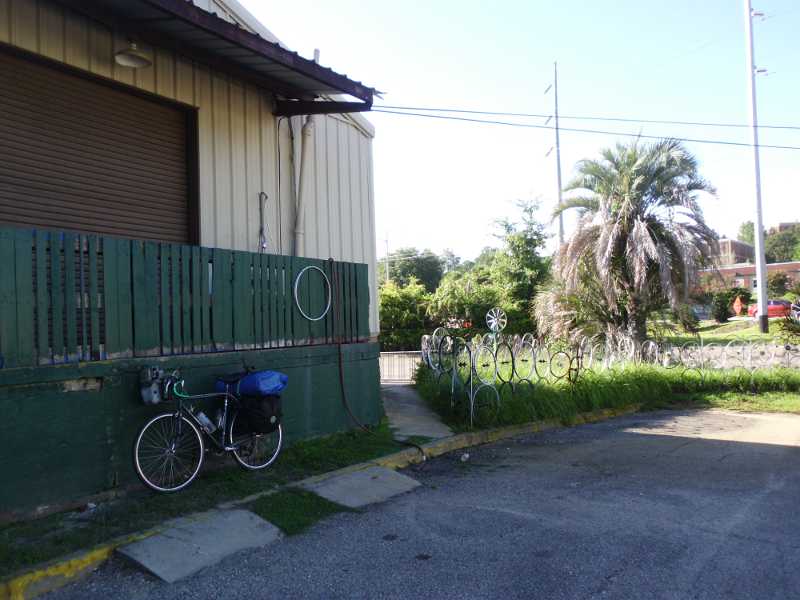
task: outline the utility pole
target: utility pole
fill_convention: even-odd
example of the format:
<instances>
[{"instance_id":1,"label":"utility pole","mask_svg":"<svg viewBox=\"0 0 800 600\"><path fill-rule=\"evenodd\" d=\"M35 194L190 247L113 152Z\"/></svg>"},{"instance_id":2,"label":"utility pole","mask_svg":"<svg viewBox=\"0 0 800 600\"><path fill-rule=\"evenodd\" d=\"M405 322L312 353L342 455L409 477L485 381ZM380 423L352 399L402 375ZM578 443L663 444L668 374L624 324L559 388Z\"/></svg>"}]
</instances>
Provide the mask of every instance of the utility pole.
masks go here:
<instances>
[{"instance_id":1,"label":"utility pole","mask_svg":"<svg viewBox=\"0 0 800 600\"><path fill-rule=\"evenodd\" d=\"M756 91L756 76L758 72L754 60L753 23L753 16L763 16L763 13L754 13L751 4L751 0L744 0L745 24L747 39L747 46L746 50L750 107L751 111L751 129L755 179L756 209L754 228L756 271L759 327L762 333L767 333L769 329L767 296L766 265L764 247L764 232L762 214L759 144Z\"/></svg>"},{"instance_id":2,"label":"utility pole","mask_svg":"<svg viewBox=\"0 0 800 600\"><path fill-rule=\"evenodd\" d=\"M385 261L385 282L388 283L390 279L389 270L389 244L388 237L385 241L386 248Z\"/></svg>"},{"instance_id":3,"label":"utility pole","mask_svg":"<svg viewBox=\"0 0 800 600\"><path fill-rule=\"evenodd\" d=\"M558 201L558 207L562 207L562 180L561 173L560 150L559 120L558 109L558 85L557 62L554 62L554 95L555 111L554 109L555 123L556 155L557 171ZM559 243L564 244L564 228L563 213L559 213Z\"/></svg>"}]
</instances>

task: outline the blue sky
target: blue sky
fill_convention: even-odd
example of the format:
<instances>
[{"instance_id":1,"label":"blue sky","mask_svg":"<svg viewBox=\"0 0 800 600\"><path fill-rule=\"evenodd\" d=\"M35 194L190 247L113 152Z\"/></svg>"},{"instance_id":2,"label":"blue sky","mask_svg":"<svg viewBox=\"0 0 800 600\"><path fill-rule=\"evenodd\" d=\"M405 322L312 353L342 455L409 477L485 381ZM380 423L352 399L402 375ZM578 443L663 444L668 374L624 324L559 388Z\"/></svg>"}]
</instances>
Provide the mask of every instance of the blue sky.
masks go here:
<instances>
[{"instance_id":1,"label":"blue sky","mask_svg":"<svg viewBox=\"0 0 800 600\"><path fill-rule=\"evenodd\" d=\"M741 0L601 1L386 1L241 0L243 4L289 47L308 57L319 47L322 63L385 92L384 104L543 113L552 112L552 96L542 93L552 79L552 61L559 61L560 114L713 122L748 123L743 6ZM374 147L378 254L383 254L387 236L391 247L450 248L464 258L473 258L484 246L494 244L492 220L514 215L516 199L541 199L541 219L548 221L556 196L554 152L545 157L554 140L551 130L517 129L369 113L377 131ZM760 123L800 125L800 4L791 0L763 0L753 5L768 17L755 23L756 63L771 72L757 79ZM717 187L719 196L702 201L708 223L723 235L735 235L740 222L753 219L752 152L747 148L689 143L701 164L701 173ZM800 151L761 149L765 224L800 219L800 200L795 183L800 165ZM675 125L610 123L562 119L562 126L645 134L749 142L749 130ZM568 180L576 163L622 137L564 132L561 138L563 179ZM760 143L800 146L800 131L763 131Z\"/></svg>"}]
</instances>

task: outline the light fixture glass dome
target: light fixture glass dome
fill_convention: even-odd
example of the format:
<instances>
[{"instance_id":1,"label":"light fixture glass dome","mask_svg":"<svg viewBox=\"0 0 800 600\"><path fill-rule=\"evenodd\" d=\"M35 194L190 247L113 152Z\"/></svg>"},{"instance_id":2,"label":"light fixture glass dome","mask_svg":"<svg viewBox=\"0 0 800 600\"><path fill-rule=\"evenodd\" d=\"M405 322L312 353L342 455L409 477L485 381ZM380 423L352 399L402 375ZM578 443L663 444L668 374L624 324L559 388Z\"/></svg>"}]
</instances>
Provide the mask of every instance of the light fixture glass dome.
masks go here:
<instances>
[{"instance_id":1,"label":"light fixture glass dome","mask_svg":"<svg viewBox=\"0 0 800 600\"><path fill-rule=\"evenodd\" d=\"M115 53L115 62L122 66L136 69L150 66L152 62L146 54L139 50L135 42L130 42L127 48L120 50Z\"/></svg>"}]
</instances>

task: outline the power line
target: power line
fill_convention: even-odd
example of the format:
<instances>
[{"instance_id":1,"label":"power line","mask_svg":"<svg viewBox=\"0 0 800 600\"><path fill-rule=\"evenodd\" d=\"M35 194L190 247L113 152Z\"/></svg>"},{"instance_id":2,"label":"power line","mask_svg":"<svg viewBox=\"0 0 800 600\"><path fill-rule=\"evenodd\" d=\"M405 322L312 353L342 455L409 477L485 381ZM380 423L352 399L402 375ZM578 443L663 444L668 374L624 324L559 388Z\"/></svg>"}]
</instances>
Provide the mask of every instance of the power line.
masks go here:
<instances>
[{"instance_id":1,"label":"power line","mask_svg":"<svg viewBox=\"0 0 800 600\"><path fill-rule=\"evenodd\" d=\"M561 131L631 137L646 139L661 139L668 138L685 142L723 145L743 147L752 147L751 143L722 140L716 140L696 138L688 138L673 136L661 136L611 131L575 128L559 127ZM553 130L554 126L526 123L518 123L507 121L476 119L472 118L430 114L379 109L373 108L371 112L447 120L514 127ZM759 148L783 149L788 150L800 150L800 146L759 144Z\"/></svg>"},{"instance_id":2,"label":"power line","mask_svg":"<svg viewBox=\"0 0 800 600\"><path fill-rule=\"evenodd\" d=\"M562 119L602 121L633 123L661 124L737 128L750 128L748 124L716 122L688 121L653 119L640 119L617 117L558 115ZM400 106L385 105L375 105L372 110L383 109L410 111L418 111L495 116L504 116L526 118L548 118L552 116L548 114L504 112L500 111L488 111L446 108ZM800 126L788 125L759 125L759 129L796 130L800 130Z\"/></svg>"}]
</instances>

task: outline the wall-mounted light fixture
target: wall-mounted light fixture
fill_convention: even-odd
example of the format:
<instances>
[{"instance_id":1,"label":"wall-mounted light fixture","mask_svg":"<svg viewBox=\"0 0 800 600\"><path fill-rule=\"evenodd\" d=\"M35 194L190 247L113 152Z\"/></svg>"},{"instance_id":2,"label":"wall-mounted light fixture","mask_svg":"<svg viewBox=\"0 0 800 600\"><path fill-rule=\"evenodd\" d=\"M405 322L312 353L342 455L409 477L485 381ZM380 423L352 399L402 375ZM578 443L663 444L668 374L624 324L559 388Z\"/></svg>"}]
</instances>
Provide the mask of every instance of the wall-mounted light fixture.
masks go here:
<instances>
[{"instance_id":1,"label":"wall-mounted light fixture","mask_svg":"<svg viewBox=\"0 0 800 600\"><path fill-rule=\"evenodd\" d=\"M120 50L115 53L115 62L119 65L135 69L151 66L152 62L149 57L140 50L138 48L136 43L130 40L128 48Z\"/></svg>"}]
</instances>

